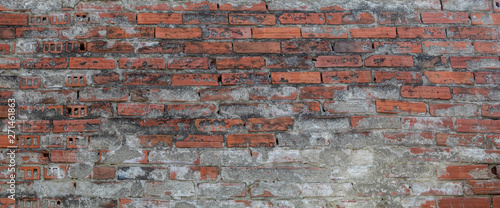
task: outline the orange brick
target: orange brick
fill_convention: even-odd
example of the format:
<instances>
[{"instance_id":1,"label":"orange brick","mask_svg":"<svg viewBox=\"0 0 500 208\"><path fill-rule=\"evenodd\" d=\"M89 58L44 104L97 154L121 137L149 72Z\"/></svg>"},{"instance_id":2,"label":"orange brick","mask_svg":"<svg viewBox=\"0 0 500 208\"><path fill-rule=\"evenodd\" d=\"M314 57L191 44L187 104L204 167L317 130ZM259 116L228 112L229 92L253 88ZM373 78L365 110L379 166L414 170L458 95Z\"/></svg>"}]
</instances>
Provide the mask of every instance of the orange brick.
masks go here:
<instances>
[{"instance_id":1,"label":"orange brick","mask_svg":"<svg viewBox=\"0 0 500 208\"><path fill-rule=\"evenodd\" d=\"M422 86L402 86L401 89L401 96L407 98L414 98L435 99L450 99L451 97L451 93L449 88L447 87Z\"/></svg>"},{"instance_id":2,"label":"orange brick","mask_svg":"<svg viewBox=\"0 0 500 208\"><path fill-rule=\"evenodd\" d=\"M425 71L424 74L428 79L431 83L440 84L448 84L452 83L457 84L473 84L474 82L474 77L472 73L473 72L456 72L436 71Z\"/></svg>"},{"instance_id":3,"label":"orange brick","mask_svg":"<svg viewBox=\"0 0 500 208\"><path fill-rule=\"evenodd\" d=\"M271 72L271 79L273 84L296 84L307 83L311 84L316 83L321 83L321 76L320 72Z\"/></svg>"},{"instance_id":4,"label":"orange brick","mask_svg":"<svg viewBox=\"0 0 500 208\"><path fill-rule=\"evenodd\" d=\"M396 28L394 27L378 27L374 28L354 28L350 29L351 37L354 38L396 38Z\"/></svg>"},{"instance_id":5,"label":"orange brick","mask_svg":"<svg viewBox=\"0 0 500 208\"><path fill-rule=\"evenodd\" d=\"M157 27L156 29L155 36L156 38L165 39L190 39L201 38L202 36L202 32L200 28L163 28Z\"/></svg>"},{"instance_id":6,"label":"orange brick","mask_svg":"<svg viewBox=\"0 0 500 208\"><path fill-rule=\"evenodd\" d=\"M269 28L252 28L252 32L253 38L258 39L289 39L300 38L301 36L300 28L296 27L281 27L271 28L267 27Z\"/></svg>"}]
</instances>

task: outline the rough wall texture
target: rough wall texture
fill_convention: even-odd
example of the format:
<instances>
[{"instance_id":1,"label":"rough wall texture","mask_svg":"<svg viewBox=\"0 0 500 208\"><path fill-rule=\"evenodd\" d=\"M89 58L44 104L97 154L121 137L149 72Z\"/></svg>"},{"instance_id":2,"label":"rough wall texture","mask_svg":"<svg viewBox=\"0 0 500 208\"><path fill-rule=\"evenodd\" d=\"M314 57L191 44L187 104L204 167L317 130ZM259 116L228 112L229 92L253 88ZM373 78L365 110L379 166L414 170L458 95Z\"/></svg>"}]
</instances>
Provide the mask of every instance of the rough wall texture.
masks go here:
<instances>
[{"instance_id":1,"label":"rough wall texture","mask_svg":"<svg viewBox=\"0 0 500 208\"><path fill-rule=\"evenodd\" d=\"M365 0L289 1L257 1L229 0L198 2L121 0L108 2L65 0L54 1L2 0L0 6L0 114L2 121L0 183L0 207L14 207L14 201L9 199L8 142L8 99L16 99L16 189L17 207L281 207L500 207L500 180L497 173L500 163L500 45L498 41L500 18L500 1L482 0L369 1Z\"/></svg>"}]
</instances>

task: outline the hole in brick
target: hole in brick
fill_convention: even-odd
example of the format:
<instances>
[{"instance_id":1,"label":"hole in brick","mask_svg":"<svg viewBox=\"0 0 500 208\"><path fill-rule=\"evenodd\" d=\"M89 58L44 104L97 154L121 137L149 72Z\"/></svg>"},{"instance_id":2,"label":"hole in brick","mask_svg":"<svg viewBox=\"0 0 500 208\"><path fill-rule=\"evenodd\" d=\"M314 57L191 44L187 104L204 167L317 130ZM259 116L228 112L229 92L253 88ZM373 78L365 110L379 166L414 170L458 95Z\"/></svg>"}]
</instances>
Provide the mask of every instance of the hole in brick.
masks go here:
<instances>
[{"instance_id":1,"label":"hole in brick","mask_svg":"<svg viewBox=\"0 0 500 208\"><path fill-rule=\"evenodd\" d=\"M496 7L500 7L500 2L495 2Z\"/></svg>"},{"instance_id":2,"label":"hole in brick","mask_svg":"<svg viewBox=\"0 0 500 208\"><path fill-rule=\"evenodd\" d=\"M85 46L84 43L80 43L80 50L83 51L85 50Z\"/></svg>"}]
</instances>

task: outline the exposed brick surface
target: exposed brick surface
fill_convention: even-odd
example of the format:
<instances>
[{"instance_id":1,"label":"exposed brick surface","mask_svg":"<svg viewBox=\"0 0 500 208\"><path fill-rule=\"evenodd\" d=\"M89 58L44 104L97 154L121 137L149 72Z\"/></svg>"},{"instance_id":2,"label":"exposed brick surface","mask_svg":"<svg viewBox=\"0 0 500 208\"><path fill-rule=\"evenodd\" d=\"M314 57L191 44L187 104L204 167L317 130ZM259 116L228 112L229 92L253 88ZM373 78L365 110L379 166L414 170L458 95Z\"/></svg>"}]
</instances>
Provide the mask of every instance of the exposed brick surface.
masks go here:
<instances>
[{"instance_id":1,"label":"exposed brick surface","mask_svg":"<svg viewBox=\"0 0 500 208\"><path fill-rule=\"evenodd\" d=\"M179 1L87 0L0 0L0 121L0 207L95 207L118 208L147 207L401 207L500 207L500 57L500 0L352 0L348 1L270 0ZM11 201L9 191L11 175L16 179L16 199ZM16 149L16 159L10 159L9 149ZM9 136L13 130L17 138L10 143ZM16 167L9 169L10 162L15 162Z\"/></svg>"}]
</instances>

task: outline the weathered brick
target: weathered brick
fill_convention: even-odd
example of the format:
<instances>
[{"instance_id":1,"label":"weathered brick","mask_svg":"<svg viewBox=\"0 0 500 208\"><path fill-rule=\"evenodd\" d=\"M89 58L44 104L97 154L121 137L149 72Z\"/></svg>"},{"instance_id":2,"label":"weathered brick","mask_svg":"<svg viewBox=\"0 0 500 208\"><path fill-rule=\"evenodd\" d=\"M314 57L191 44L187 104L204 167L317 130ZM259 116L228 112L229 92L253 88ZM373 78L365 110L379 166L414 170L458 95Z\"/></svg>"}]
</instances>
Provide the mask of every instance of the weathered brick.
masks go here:
<instances>
[{"instance_id":1,"label":"weathered brick","mask_svg":"<svg viewBox=\"0 0 500 208\"><path fill-rule=\"evenodd\" d=\"M114 69L116 68L116 64L115 60L107 58L99 58L79 57L70 57L69 60L69 68L72 69Z\"/></svg>"},{"instance_id":2,"label":"weathered brick","mask_svg":"<svg viewBox=\"0 0 500 208\"><path fill-rule=\"evenodd\" d=\"M473 206L481 207L485 207L490 206L490 198L484 197L456 197L454 198L440 198L438 202L440 207L446 208L457 207L475 207Z\"/></svg>"},{"instance_id":3,"label":"weathered brick","mask_svg":"<svg viewBox=\"0 0 500 208\"><path fill-rule=\"evenodd\" d=\"M498 57L474 56L476 57L468 56L452 56L451 58L450 56L450 61L452 68L457 68L461 69L466 68L479 68L496 69L500 68L500 62Z\"/></svg>"},{"instance_id":4,"label":"weathered brick","mask_svg":"<svg viewBox=\"0 0 500 208\"><path fill-rule=\"evenodd\" d=\"M122 58L118 60L119 64L119 68L128 69L166 69L165 59L161 58Z\"/></svg>"},{"instance_id":5,"label":"weathered brick","mask_svg":"<svg viewBox=\"0 0 500 208\"><path fill-rule=\"evenodd\" d=\"M292 100L296 99L297 95L297 89L293 87L272 88L268 87L254 87L249 89L249 98L252 100Z\"/></svg>"},{"instance_id":6,"label":"weathered brick","mask_svg":"<svg viewBox=\"0 0 500 208\"><path fill-rule=\"evenodd\" d=\"M473 84L474 82L474 78L472 72L455 72L433 71L424 71L424 74L431 83L440 84Z\"/></svg>"},{"instance_id":7,"label":"weathered brick","mask_svg":"<svg viewBox=\"0 0 500 208\"><path fill-rule=\"evenodd\" d=\"M218 28L204 28L202 29L202 33L203 39L246 39L251 38L251 33L252 35L251 28L249 27L240 27L234 28L230 27L224 28L216 27Z\"/></svg>"},{"instance_id":8,"label":"weathered brick","mask_svg":"<svg viewBox=\"0 0 500 208\"><path fill-rule=\"evenodd\" d=\"M385 55L373 55L365 59L365 66L372 67L412 67L414 66L413 57L409 56L386 55Z\"/></svg>"},{"instance_id":9,"label":"weathered brick","mask_svg":"<svg viewBox=\"0 0 500 208\"><path fill-rule=\"evenodd\" d=\"M26 14L0 14L0 25L17 26L17 25L21 26L25 26L28 25L28 15Z\"/></svg>"},{"instance_id":10,"label":"weathered brick","mask_svg":"<svg viewBox=\"0 0 500 208\"><path fill-rule=\"evenodd\" d=\"M217 86L220 84L218 83L219 75L217 74L174 74L172 77L172 85L175 86Z\"/></svg>"},{"instance_id":11,"label":"weathered brick","mask_svg":"<svg viewBox=\"0 0 500 208\"><path fill-rule=\"evenodd\" d=\"M321 13L285 13L281 15L280 15L278 19L279 20L281 24L324 24L325 22L325 14Z\"/></svg>"},{"instance_id":12,"label":"weathered brick","mask_svg":"<svg viewBox=\"0 0 500 208\"><path fill-rule=\"evenodd\" d=\"M431 115L434 116L455 116L462 117L473 116L477 116L478 114L478 109L476 105L472 104L459 104L439 103L430 103L429 106L429 110Z\"/></svg>"},{"instance_id":13,"label":"weathered brick","mask_svg":"<svg viewBox=\"0 0 500 208\"><path fill-rule=\"evenodd\" d=\"M422 22L425 24L446 24L455 23L462 24L469 23L469 20L468 13L464 12L422 12L421 14Z\"/></svg>"},{"instance_id":14,"label":"weathered brick","mask_svg":"<svg viewBox=\"0 0 500 208\"><path fill-rule=\"evenodd\" d=\"M447 30L447 35L449 38L456 39L472 39L485 40L489 40L496 39L498 35L497 36L497 31L495 28L481 27L448 27Z\"/></svg>"},{"instance_id":15,"label":"weathered brick","mask_svg":"<svg viewBox=\"0 0 500 208\"><path fill-rule=\"evenodd\" d=\"M206 54L204 53L213 54L227 54L231 53L232 49L232 45L231 43L223 42L188 42L186 43L185 44L185 53L192 54Z\"/></svg>"},{"instance_id":16,"label":"weathered brick","mask_svg":"<svg viewBox=\"0 0 500 208\"><path fill-rule=\"evenodd\" d=\"M449 117L403 117L402 120L403 125L403 129L409 129L430 130L444 130L442 131L449 130L447 131L454 129L453 120Z\"/></svg>"},{"instance_id":17,"label":"weathered brick","mask_svg":"<svg viewBox=\"0 0 500 208\"><path fill-rule=\"evenodd\" d=\"M224 140L222 135L188 135L184 140L176 142L175 145L179 148L222 148L223 146L223 142Z\"/></svg>"},{"instance_id":18,"label":"weathered brick","mask_svg":"<svg viewBox=\"0 0 500 208\"><path fill-rule=\"evenodd\" d=\"M270 84L269 77L268 73L222 73L221 76L221 84L224 85L238 85L249 84L247 85L254 84Z\"/></svg>"},{"instance_id":19,"label":"weathered brick","mask_svg":"<svg viewBox=\"0 0 500 208\"><path fill-rule=\"evenodd\" d=\"M152 86L160 86L171 85L171 75L166 73L123 73L124 80L123 81L123 85L133 85Z\"/></svg>"},{"instance_id":20,"label":"weathered brick","mask_svg":"<svg viewBox=\"0 0 500 208\"><path fill-rule=\"evenodd\" d=\"M138 13L137 16L137 24L182 24L182 14L178 13Z\"/></svg>"},{"instance_id":21,"label":"weathered brick","mask_svg":"<svg viewBox=\"0 0 500 208\"><path fill-rule=\"evenodd\" d=\"M151 54L154 53L179 53L184 51L184 44L175 42L140 42L136 50L137 53Z\"/></svg>"},{"instance_id":22,"label":"weathered brick","mask_svg":"<svg viewBox=\"0 0 500 208\"><path fill-rule=\"evenodd\" d=\"M347 90L347 88L343 86L332 86L330 87L301 87L300 90L299 99L333 99L335 94Z\"/></svg>"},{"instance_id":23,"label":"weathered brick","mask_svg":"<svg viewBox=\"0 0 500 208\"><path fill-rule=\"evenodd\" d=\"M315 53L330 52L331 50L329 44L331 44L327 41L289 41L287 42L282 42L281 45L281 49L284 54L291 54L310 53Z\"/></svg>"},{"instance_id":24,"label":"weathered brick","mask_svg":"<svg viewBox=\"0 0 500 208\"><path fill-rule=\"evenodd\" d=\"M372 79L371 71L326 71L328 72L323 72L321 73L323 82L328 84L331 83L368 83L373 82L373 77Z\"/></svg>"},{"instance_id":25,"label":"weathered brick","mask_svg":"<svg viewBox=\"0 0 500 208\"><path fill-rule=\"evenodd\" d=\"M453 134L441 133L437 133L436 136L436 144L442 146L463 146L480 147L484 147L485 143L484 136L480 135L472 134Z\"/></svg>"},{"instance_id":26,"label":"weathered brick","mask_svg":"<svg viewBox=\"0 0 500 208\"><path fill-rule=\"evenodd\" d=\"M500 117L500 105L494 105L484 104L482 105L481 106L481 115L484 117L489 117L496 118Z\"/></svg>"},{"instance_id":27,"label":"weathered brick","mask_svg":"<svg viewBox=\"0 0 500 208\"><path fill-rule=\"evenodd\" d=\"M340 12L338 13L326 13L327 24L335 24L333 25L342 24L371 24L375 22L375 19L371 13L367 12L357 13L359 12Z\"/></svg>"},{"instance_id":28,"label":"weathered brick","mask_svg":"<svg viewBox=\"0 0 500 208\"><path fill-rule=\"evenodd\" d=\"M449 88L447 87L443 87L421 86L402 86L401 89L401 96L403 97L410 98L414 98L435 99L450 99L451 97L451 93Z\"/></svg>"},{"instance_id":29,"label":"weathered brick","mask_svg":"<svg viewBox=\"0 0 500 208\"><path fill-rule=\"evenodd\" d=\"M275 25L276 23L276 16L273 14L230 14L229 17L229 23L233 25Z\"/></svg>"},{"instance_id":30,"label":"weathered brick","mask_svg":"<svg viewBox=\"0 0 500 208\"><path fill-rule=\"evenodd\" d=\"M401 71L393 72L375 71L374 73L375 77L375 81L378 83L393 83L414 84L421 84L423 83L422 78L422 74L418 72L411 72Z\"/></svg>"},{"instance_id":31,"label":"weathered brick","mask_svg":"<svg viewBox=\"0 0 500 208\"><path fill-rule=\"evenodd\" d=\"M357 55L346 55L342 56L319 56L316 58L315 67L360 67L364 64L363 63L361 59L361 56Z\"/></svg>"},{"instance_id":32,"label":"weathered brick","mask_svg":"<svg viewBox=\"0 0 500 208\"><path fill-rule=\"evenodd\" d=\"M499 133L500 131L500 121L498 120L476 119L457 119L457 132L469 132L474 133L472 132L495 133Z\"/></svg>"},{"instance_id":33,"label":"weathered brick","mask_svg":"<svg viewBox=\"0 0 500 208\"><path fill-rule=\"evenodd\" d=\"M228 24L228 15L226 14L207 14L203 13L197 14L189 14L185 13L184 15L183 13L183 24L205 24L209 25L216 24Z\"/></svg>"},{"instance_id":34,"label":"weathered brick","mask_svg":"<svg viewBox=\"0 0 500 208\"><path fill-rule=\"evenodd\" d=\"M303 38L324 38L333 39L348 38L349 33L347 29L346 28L338 27L304 27L302 28L301 29L301 33Z\"/></svg>"},{"instance_id":35,"label":"weathered brick","mask_svg":"<svg viewBox=\"0 0 500 208\"><path fill-rule=\"evenodd\" d=\"M366 53L373 52L373 47L371 42L350 41L349 41L336 41L333 46L333 50L338 53Z\"/></svg>"},{"instance_id":36,"label":"weathered brick","mask_svg":"<svg viewBox=\"0 0 500 208\"><path fill-rule=\"evenodd\" d=\"M227 139L228 147L274 147L276 146L276 142L275 137L273 134L235 134L233 135L228 135Z\"/></svg>"},{"instance_id":37,"label":"weathered brick","mask_svg":"<svg viewBox=\"0 0 500 208\"><path fill-rule=\"evenodd\" d=\"M209 60L208 58L188 57L184 57L180 58L174 58L168 61L168 68L171 69L208 69L209 67Z\"/></svg>"},{"instance_id":38,"label":"weathered brick","mask_svg":"<svg viewBox=\"0 0 500 208\"><path fill-rule=\"evenodd\" d=\"M378 27L374 28L354 28L350 29L351 37L354 38L396 38L396 28L394 27Z\"/></svg>"},{"instance_id":39,"label":"weathered brick","mask_svg":"<svg viewBox=\"0 0 500 208\"><path fill-rule=\"evenodd\" d=\"M217 58L216 65L218 70L219 69L259 69L265 66L265 59L262 57L240 57L238 58Z\"/></svg>"},{"instance_id":40,"label":"weathered brick","mask_svg":"<svg viewBox=\"0 0 500 208\"><path fill-rule=\"evenodd\" d=\"M398 37L403 38L434 38L438 39L439 38L441 39L446 38L445 28L437 27L398 27L397 30Z\"/></svg>"},{"instance_id":41,"label":"weathered brick","mask_svg":"<svg viewBox=\"0 0 500 208\"><path fill-rule=\"evenodd\" d=\"M500 192L500 188L499 190L500 185L500 181L498 180L469 180L468 183L471 184L474 194L499 194Z\"/></svg>"}]
</instances>

